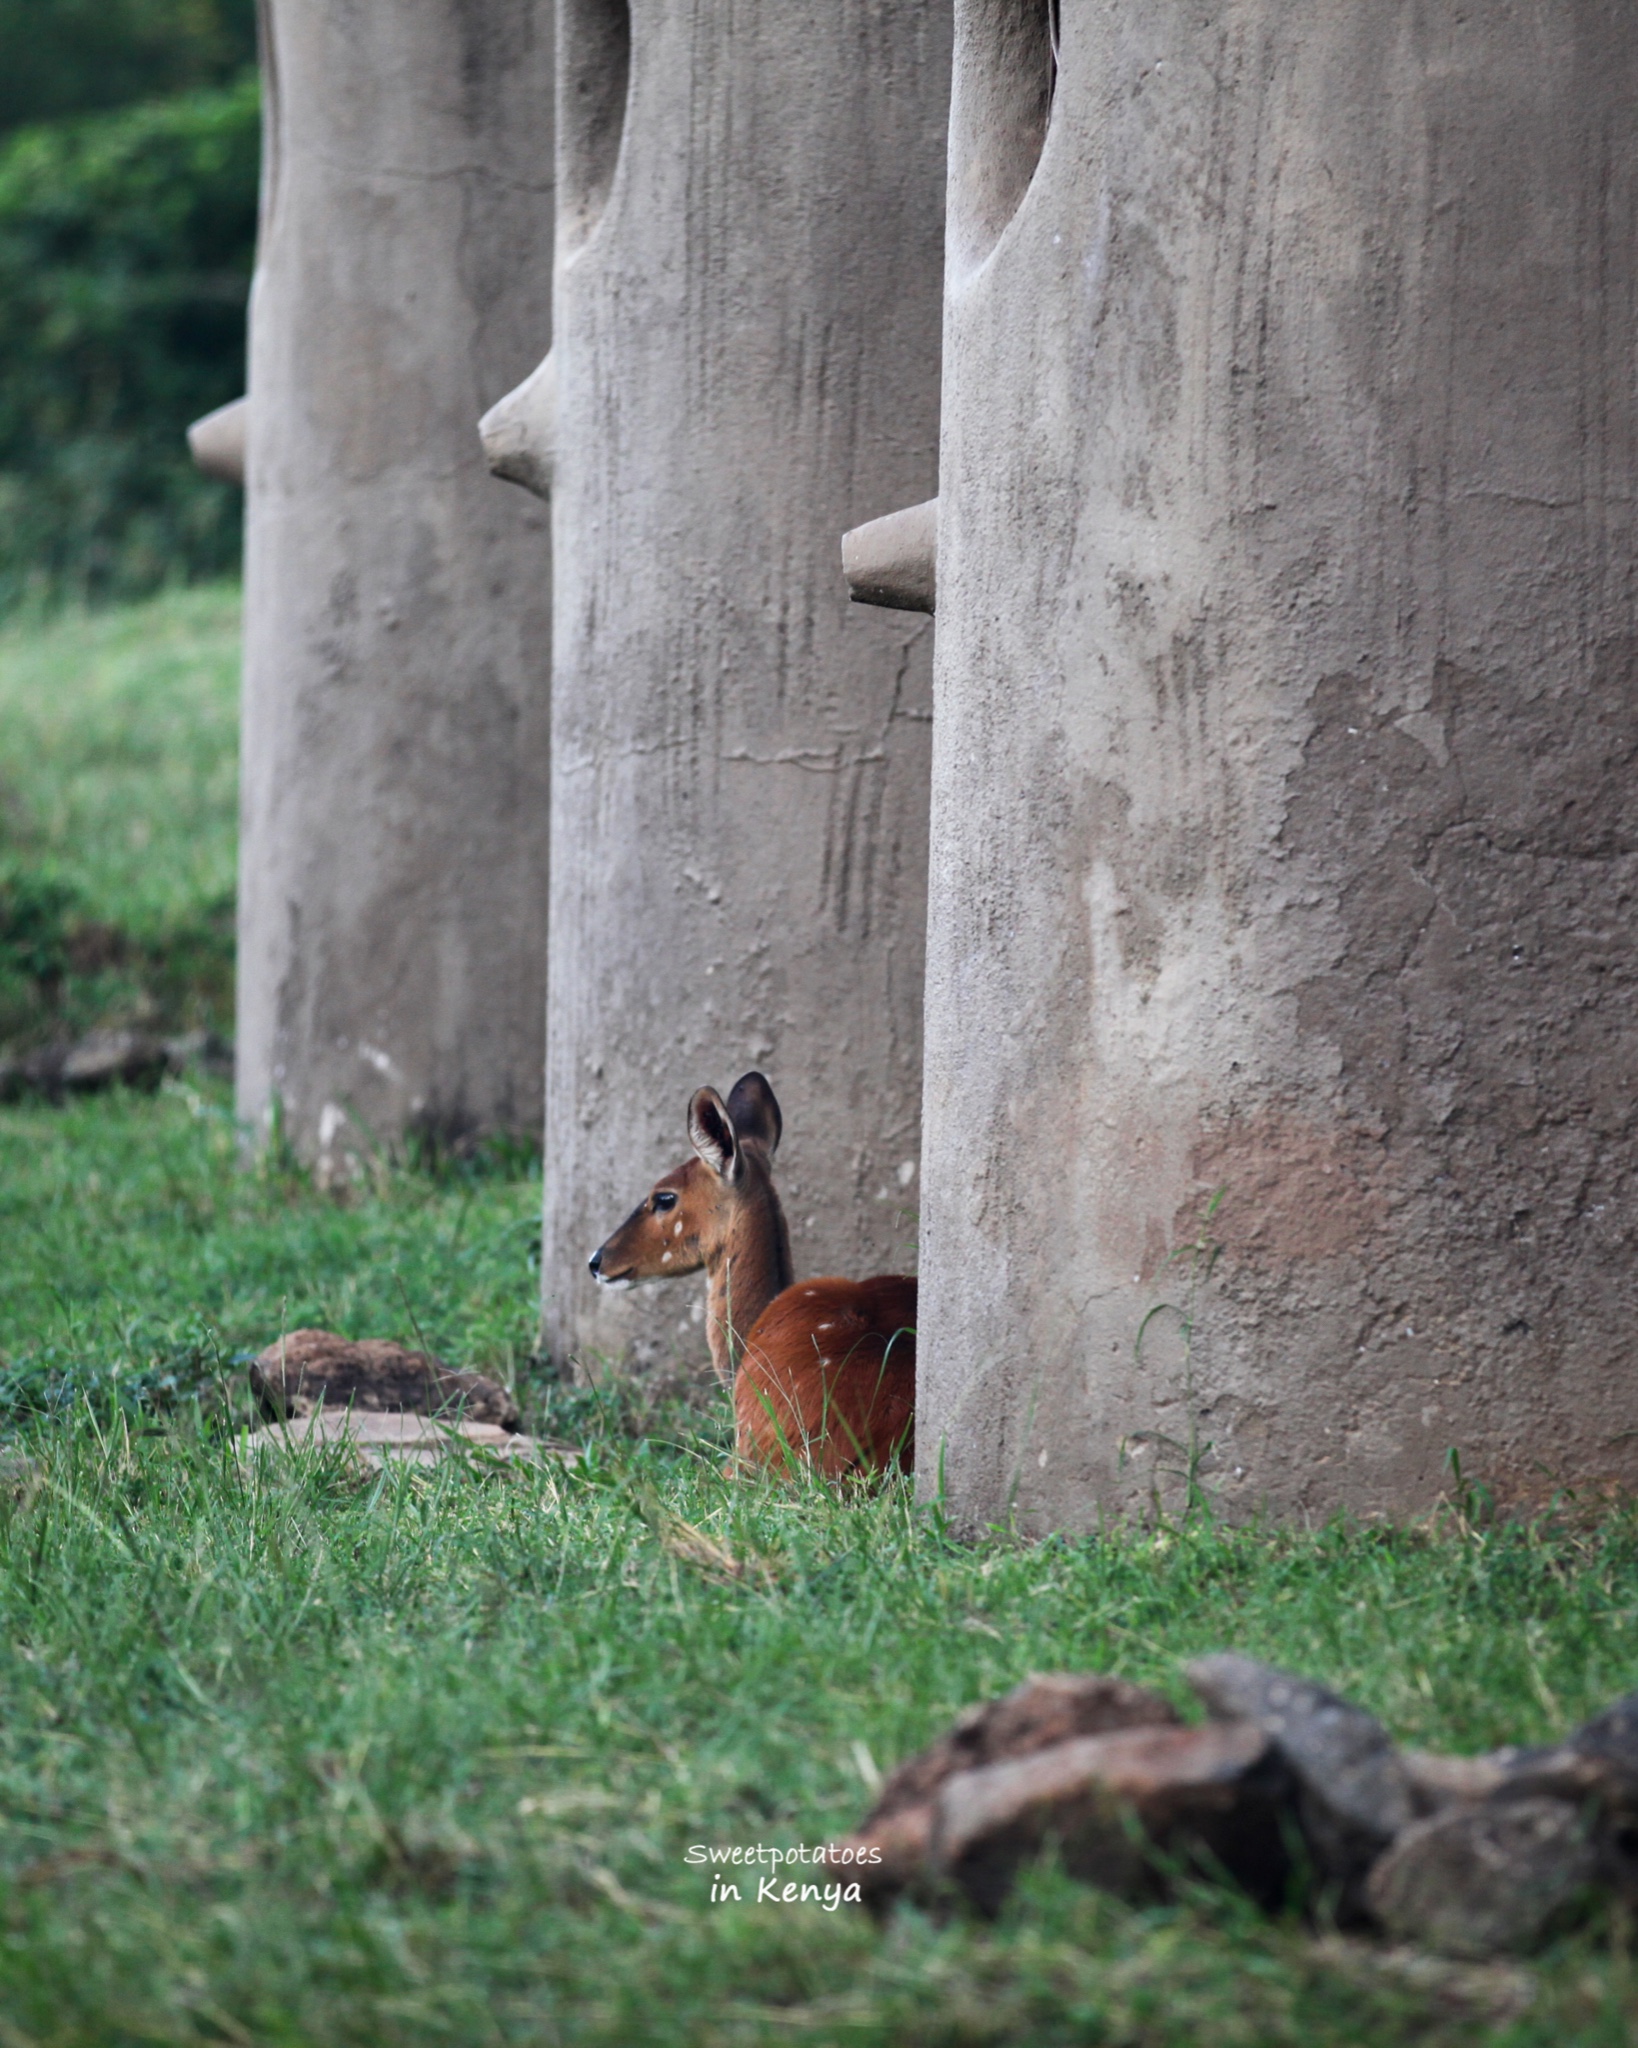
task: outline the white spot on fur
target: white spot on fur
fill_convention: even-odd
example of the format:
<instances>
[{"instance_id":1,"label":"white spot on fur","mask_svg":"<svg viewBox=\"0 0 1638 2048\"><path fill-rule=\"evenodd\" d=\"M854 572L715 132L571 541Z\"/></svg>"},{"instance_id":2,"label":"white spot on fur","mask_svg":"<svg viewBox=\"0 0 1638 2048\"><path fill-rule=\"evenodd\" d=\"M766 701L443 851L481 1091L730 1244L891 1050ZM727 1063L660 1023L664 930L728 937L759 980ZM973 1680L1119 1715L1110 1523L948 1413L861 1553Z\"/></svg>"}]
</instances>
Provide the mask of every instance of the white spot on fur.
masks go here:
<instances>
[{"instance_id":1,"label":"white spot on fur","mask_svg":"<svg viewBox=\"0 0 1638 2048\"><path fill-rule=\"evenodd\" d=\"M661 1264L668 1263L672 1260L673 1254L669 1249L661 1254Z\"/></svg>"},{"instance_id":2,"label":"white spot on fur","mask_svg":"<svg viewBox=\"0 0 1638 2048\"><path fill-rule=\"evenodd\" d=\"M684 1226L682 1220L680 1219L675 1222L673 1233L674 1237L680 1237L683 1233Z\"/></svg>"}]
</instances>

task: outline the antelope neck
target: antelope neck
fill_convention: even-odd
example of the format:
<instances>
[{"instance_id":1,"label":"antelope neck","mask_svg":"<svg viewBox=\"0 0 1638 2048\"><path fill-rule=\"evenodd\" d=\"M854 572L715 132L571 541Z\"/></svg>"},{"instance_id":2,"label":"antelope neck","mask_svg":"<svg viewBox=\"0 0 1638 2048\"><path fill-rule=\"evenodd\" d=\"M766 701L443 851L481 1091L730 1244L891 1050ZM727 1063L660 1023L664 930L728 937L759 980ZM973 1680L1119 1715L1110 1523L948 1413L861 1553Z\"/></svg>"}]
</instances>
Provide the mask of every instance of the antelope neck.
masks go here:
<instances>
[{"instance_id":1,"label":"antelope neck","mask_svg":"<svg viewBox=\"0 0 1638 2048\"><path fill-rule=\"evenodd\" d=\"M708 1264L708 1335L713 1365L722 1384L729 1386L746 1337L767 1305L793 1281L788 1235L780 1204L771 1184L763 1184L739 1205L722 1244Z\"/></svg>"}]
</instances>

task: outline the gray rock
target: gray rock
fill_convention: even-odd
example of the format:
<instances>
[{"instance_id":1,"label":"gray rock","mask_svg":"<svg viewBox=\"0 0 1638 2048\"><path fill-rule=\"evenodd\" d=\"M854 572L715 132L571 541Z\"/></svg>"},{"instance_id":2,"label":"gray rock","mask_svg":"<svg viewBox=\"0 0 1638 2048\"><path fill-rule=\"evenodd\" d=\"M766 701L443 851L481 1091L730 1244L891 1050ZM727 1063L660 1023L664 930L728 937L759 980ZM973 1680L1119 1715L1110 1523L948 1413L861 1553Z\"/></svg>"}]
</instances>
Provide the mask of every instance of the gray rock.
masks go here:
<instances>
[{"instance_id":1,"label":"gray rock","mask_svg":"<svg viewBox=\"0 0 1638 2048\"><path fill-rule=\"evenodd\" d=\"M22 1057L0 1060L0 1101L15 1101L34 1094L58 1103L66 1093L90 1093L117 1084L152 1090L164 1076L167 1065L165 1046L143 1034L129 1031L96 1032L74 1045L56 1043L35 1049Z\"/></svg>"},{"instance_id":2,"label":"gray rock","mask_svg":"<svg viewBox=\"0 0 1638 2048\"><path fill-rule=\"evenodd\" d=\"M289 1333L260 1353L249 1368L250 1385L260 1408L270 1421L309 1417L321 1407L331 1414L405 1412L440 1416L515 1432L521 1420L517 1402L502 1385L480 1374L449 1367L435 1357L386 1340L352 1341L325 1330L301 1329Z\"/></svg>"},{"instance_id":3,"label":"gray rock","mask_svg":"<svg viewBox=\"0 0 1638 2048\"><path fill-rule=\"evenodd\" d=\"M1053 1843L1071 1875L1126 1897L1156 1896L1165 1890L1164 1858L1224 1869L1267 1906L1282 1898L1290 1869L1281 1820L1289 1810L1293 1784L1273 1745L1255 1724L1241 1720L1193 1727L1149 1727L1067 1742L1028 1756L957 1774L944 1785L935 1804L931 1849L933 1864L983 1912L998 1911L1021 1865Z\"/></svg>"},{"instance_id":4,"label":"gray rock","mask_svg":"<svg viewBox=\"0 0 1638 2048\"><path fill-rule=\"evenodd\" d=\"M160 1042L141 1033L129 1031L95 1032L68 1050L57 1069L57 1083L64 1092L94 1092L117 1084L144 1089L156 1088L167 1070L166 1051Z\"/></svg>"},{"instance_id":5,"label":"gray rock","mask_svg":"<svg viewBox=\"0 0 1638 2048\"><path fill-rule=\"evenodd\" d=\"M1365 1890L1368 1907L1389 1933L1456 1956L1480 1957L1530 1949L1573 1913L1597 1878L1600 1858L1583 1816L1567 1801L1519 1797L1458 1806L1408 1827L1371 1871Z\"/></svg>"},{"instance_id":6,"label":"gray rock","mask_svg":"<svg viewBox=\"0 0 1638 2048\"><path fill-rule=\"evenodd\" d=\"M1638 1692L1622 1697L1575 1732L1564 1747L1596 1776L1598 1796L1612 1808L1627 1812L1638 1812Z\"/></svg>"},{"instance_id":7,"label":"gray rock","mask_svg":"<svg viewBox=\"0 0 1638 2048\"><path fill-rule=\"evenodd\" d=\"M1417 1816L1409 1777L1386 1731L1373 1716L1322 1687L1243 1656L1225 1652L1195 1661L1187 1669L1188 1680L1215 1718L1246 1718L1261 1727L1293 1771L1300 1789L1298 1815L1320 1880L1340 1887L1345 1915L1357 1907L1359 1886L1378 1854Z\"/></svg>"},{"instance_id":8,"label":"gray rock","mask_svg":"<svg viewBox=\"0 0 1638 2048\"><path fill-rule=\"evenodd\" d=\"M233 1048L231 1042L211 1030L196 1030L165 1039L163 1049L168 1071L176 1076L196 1067L214 1076L231 1079L233 1068Z\"/></svg>"},{"instance_id":9,"label":"gray rock","mask_svg":"<svg viewBox=\"0 0 1638 2048\"><path fill-rule=\"evenodd\" d=\"M1490 1796L1506 1785L1510 1761L1516 1752L1506 1750L1468 1757L1413 1750L1400 1750L1399 1757L1418 1817L1425 1817L1457 1804L1471 1804Z\"/></svg>"},{"instance_id":10,"label":"gray rock","mask_svg":"<svg viewBox=\"0 0 1638 2048\"><path fill-rule=\"evenodd\" d=\"M463 1454L480 1463L527 1461L573 1454L560 1447L488 1423L457 1421L417 1413L327 1409L247 1432L241 1442L241 1455L247 1457L333 1444L349 1445L360 1468L377 1469L387 1462L432 1465Z\"/></svg>"}]
</instances>

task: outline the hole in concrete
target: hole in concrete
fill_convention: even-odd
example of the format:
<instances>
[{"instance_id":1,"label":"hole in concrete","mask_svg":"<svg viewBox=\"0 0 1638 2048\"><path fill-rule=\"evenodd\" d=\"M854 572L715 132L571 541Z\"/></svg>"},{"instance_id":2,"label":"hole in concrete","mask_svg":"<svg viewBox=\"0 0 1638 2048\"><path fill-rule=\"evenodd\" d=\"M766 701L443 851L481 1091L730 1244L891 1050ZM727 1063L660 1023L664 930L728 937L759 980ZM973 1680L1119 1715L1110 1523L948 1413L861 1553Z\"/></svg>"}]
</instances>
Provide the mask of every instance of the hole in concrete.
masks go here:
<instances>
[{"instance_id":1,"label":"hole in concrete","mask_svg":"<svg viewBox=\"0 0 1638 2048\"><path fill-rule=\"evenodd\" d=\"M605 209L617 167L625 122L631 67L631 20L629 0L564 0L560 10L558 235L561 256L571 256L591 235Z\"/></svg>"},{"instance_id":2,"label":"hole in concrete","mask_svg":"<svg viewBox=\"0 0 1638 2048\"><path fill-rule=\"evenodd\" d=\"M990 253L1027 192L1045 142L1056 82L1060 44L1060 0L977 0L965 12L952 101L949 254L957 270L973 269Z\"/></svg>"}]
</instances>

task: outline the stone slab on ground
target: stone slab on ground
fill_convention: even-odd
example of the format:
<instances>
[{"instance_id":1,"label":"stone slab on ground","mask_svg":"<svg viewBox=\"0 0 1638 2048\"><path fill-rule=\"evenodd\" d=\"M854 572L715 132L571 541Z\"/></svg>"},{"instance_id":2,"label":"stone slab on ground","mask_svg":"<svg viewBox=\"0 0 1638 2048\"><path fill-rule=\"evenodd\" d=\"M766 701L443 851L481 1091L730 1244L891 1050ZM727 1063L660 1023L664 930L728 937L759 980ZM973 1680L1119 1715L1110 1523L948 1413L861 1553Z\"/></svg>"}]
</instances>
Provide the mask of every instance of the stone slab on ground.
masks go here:
<instances>
[{"instance_id":1,"label":"stone slab on ground","mask_svg":"<svg viewBox=\"0 0 1638 2048\"><path fill-rule=\"evenodd\" d=\"M449 1367L433 1355L385 1339L350 1340L331 1332L306 1328L292 1331L262 1351L249 1367L250 1384L261 1411L269 1421L312 1415L317 1411L405 1412L457 1416L472 1424L491 1424L503 1431L516 1431L522 1417L510 1391L484 1375Z\"/></svg>"},{"instance_id":2,"label":"stone slab on ground","mask_svg":"<svg viewBox=\"0 0 1638 2048\"><path fill-rule=\"evenodd\" d=\"M315 1414L298 1416L248 1432L241 1440L240 1451L246 1458L334 1444L349 1444L365 1466L378 1470L386 1461L431 1466L452 1456L471 1455L480 1463L533 1461L574 1455L569 1449L487 1423L449 1421L422 1414L326 1408Z\"/></svg>"}]
</instances>

